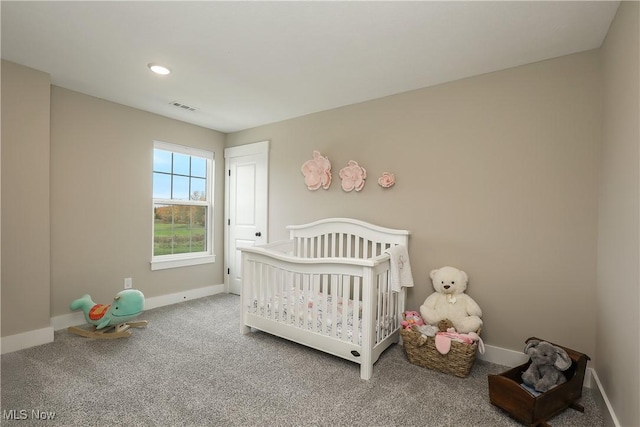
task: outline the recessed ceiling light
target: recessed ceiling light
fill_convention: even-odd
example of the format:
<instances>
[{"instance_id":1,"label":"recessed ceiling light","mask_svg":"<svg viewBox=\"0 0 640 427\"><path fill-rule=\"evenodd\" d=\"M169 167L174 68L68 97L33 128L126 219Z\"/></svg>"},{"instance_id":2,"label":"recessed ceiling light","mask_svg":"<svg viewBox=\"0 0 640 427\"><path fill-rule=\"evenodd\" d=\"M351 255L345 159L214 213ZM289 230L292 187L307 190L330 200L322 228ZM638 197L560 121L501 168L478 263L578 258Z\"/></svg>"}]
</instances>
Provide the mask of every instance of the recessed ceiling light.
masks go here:
<instances>
[{"instance_id":1,"label":"recessed ceiling light","mask_svg":"<svg viewBox=\"0 0 640 427\"><path fill-rule=\"evenodd\" d=\"M158 64L152 63L148 63L148 68L155 73L162 75L167 75L171 73L170 69L164 66Z\"/></svg>"}]
</instances>

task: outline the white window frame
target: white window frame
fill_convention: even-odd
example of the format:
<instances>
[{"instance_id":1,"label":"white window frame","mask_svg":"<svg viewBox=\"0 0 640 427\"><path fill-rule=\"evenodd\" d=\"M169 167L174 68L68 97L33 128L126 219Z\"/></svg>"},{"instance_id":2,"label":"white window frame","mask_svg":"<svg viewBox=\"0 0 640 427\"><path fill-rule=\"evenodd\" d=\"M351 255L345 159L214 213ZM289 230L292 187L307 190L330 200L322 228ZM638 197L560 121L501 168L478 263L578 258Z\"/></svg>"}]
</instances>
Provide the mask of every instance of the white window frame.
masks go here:
<instances>
[{"instance_id":1,"label":"white window frame","mask_svg":"<svg viewBox=\"0 0 640 427\"><path fill-rule=\"evenodd\" d=\"M160 141L153 141L153 150L158 149L166 151L205 158L207 161L206 202L187 200L157 199L152 197L151 222L152 229L151 250L151 270L158 270L181 267L211 263L215 263L215 255L213 252L213 191L214 185L215 157L213 152L186 146ZM173 204L186 205L207 206L207 223L206 250L202 252L154 256L154 239L155 221L154 208L156 204ZM153 161L151 167L151 176L153 176Z\"/></svg>"}]
</instances>

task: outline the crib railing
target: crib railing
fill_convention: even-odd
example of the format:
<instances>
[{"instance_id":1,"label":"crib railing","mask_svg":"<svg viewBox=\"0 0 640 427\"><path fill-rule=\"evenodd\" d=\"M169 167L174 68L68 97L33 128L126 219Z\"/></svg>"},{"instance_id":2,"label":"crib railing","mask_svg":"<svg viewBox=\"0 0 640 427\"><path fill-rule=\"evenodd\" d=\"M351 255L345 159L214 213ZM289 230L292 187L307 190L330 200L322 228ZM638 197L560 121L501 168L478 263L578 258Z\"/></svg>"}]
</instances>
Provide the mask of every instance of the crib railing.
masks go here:
<instances>
[{"instance_id":1,"label":"crib railing","mask_svg":"<svg viewBox=\"0 0 640 427\"><path fill-rule=\"evenodd\" d=\"M305 258L325 258L329 257L365 259L381 256L390 246L398 244L407 245L409 232L405 230L396 230L377 226L349 218L332 218L314 222L309 224L288 226L290 238L293 242L292 252L295 256Z\"/></svg>"},{"instance_id":2,"label":"crib railing","mask_svg":"<svg viewBox=\"0 0 640 427\"><path fill-rule=\"evenodd\" d=\"M391 246L391 244L369 240L362 237L347 233L330 233L311 237L295 237L293 240L293 254L298 257L305 258L327 258L331 257L342 258L352 258L365 259L378 256Z\"/></svg>"},{"instance_id":3,"label":"crib railing","mask_svg":"<svg viewBox=\"0 0 640 427\"><path fill-rule=\"evenodd\" d=\"M308 258L300 260L285 254L275 257L272 251L266 251L262 248L248 248L243 250L243 305L250 315L261 317L282 324L323 335L359 346L368 342L374 345L388 337L399 328L404 298L404 293L392 292L388 277L388 255L381 255L371 260L351 259Z\"/></svg>"}]
</instances>

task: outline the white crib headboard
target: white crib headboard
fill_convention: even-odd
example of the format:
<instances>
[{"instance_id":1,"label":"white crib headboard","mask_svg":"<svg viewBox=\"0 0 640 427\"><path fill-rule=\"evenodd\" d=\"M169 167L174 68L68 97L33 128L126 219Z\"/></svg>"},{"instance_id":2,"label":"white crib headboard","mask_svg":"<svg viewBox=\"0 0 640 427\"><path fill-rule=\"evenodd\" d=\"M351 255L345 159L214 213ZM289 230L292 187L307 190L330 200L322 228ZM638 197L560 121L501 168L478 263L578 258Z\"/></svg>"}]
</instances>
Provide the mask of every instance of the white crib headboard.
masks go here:
<instances>
[{"instance_id":1,"label":"white crib headboard","mask_svg":"<svg viewBox=\"0 0 640 427\"><path fill-rule=\"evenodd\" d=\"M356 258L365 259L381 255L386 249L394 245L403 245L408 246L409 231L387 228L350 218L329 218L316 221L308 224L286 226L294 243L294 256L306 258L324 258L328 257L345 258Z\"/></svg>"}]
</instances>

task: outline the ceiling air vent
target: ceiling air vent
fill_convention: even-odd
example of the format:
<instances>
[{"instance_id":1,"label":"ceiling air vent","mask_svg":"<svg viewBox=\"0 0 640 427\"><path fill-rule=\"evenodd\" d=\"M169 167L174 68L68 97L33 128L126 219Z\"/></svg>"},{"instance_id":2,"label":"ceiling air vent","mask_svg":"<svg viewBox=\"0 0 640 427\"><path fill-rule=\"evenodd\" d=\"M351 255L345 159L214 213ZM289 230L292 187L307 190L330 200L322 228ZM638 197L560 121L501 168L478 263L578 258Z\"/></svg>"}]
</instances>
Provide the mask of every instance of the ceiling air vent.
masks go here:
<instances>
[{"instance_id":1,"label":"ceiling air vent","mask_svg":"<svg viewBox=\"0 0 640 427\"><path fill-rule=\"evenodd\" d=\"M198 108L187 105L181 103L176 101L173 101L169 103L169 104L175 107L176 107L189 111L194 111L198 110Z\"/></svg>"}]
</instances>

